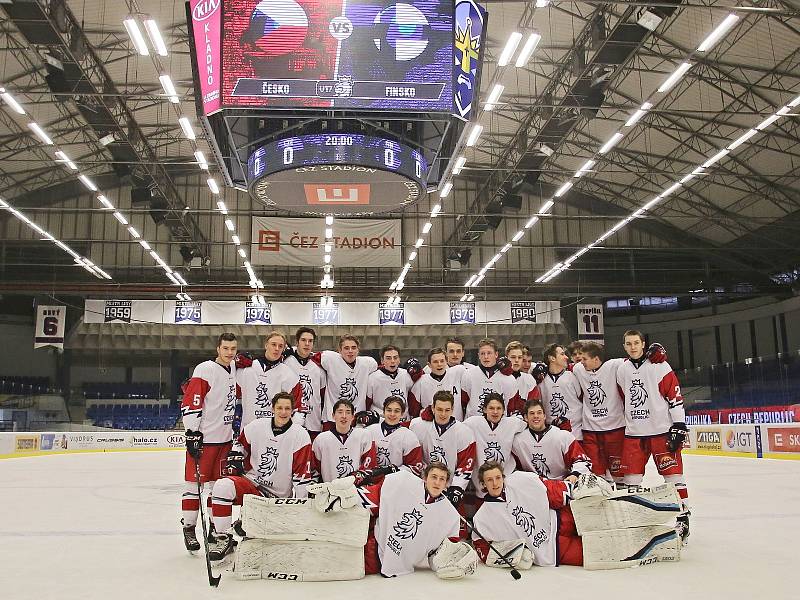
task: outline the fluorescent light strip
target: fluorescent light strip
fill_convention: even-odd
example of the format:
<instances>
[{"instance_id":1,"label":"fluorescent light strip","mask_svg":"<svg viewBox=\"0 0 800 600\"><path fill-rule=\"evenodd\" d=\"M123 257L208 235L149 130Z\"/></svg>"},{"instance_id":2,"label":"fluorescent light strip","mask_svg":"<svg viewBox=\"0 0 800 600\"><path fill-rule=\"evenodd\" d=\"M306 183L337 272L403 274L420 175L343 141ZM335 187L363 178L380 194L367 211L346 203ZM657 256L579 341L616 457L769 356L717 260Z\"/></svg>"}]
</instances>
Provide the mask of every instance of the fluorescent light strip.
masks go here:
<instances>
[{"instance_id":1,"label":"fluorescent light strip","mask_svg":"<svg viewBox=\"0 0 800 600\"><path fill-rule=\"evenodd\" d=\"M157 24L155 20L151 18L144 19L144 26L157 53L161 56L168 56L168 51L166 45L160 32Z\"/></svg>"},{"instance_id":2,"label":"fluorescent light strip","mask_svg":"<svg viewBox=\"0 0 800 600\"><path fill-rule=\"evenodd\" d=\"M10 108L19 114L24 115L27 113L22 107L13 97L10 93L4 91L0 96Z\"/></svg>"},{"instance_id":3,"label":"fluorescent light strip","mask_svg":"<svg viewBox=\"0 0 800 600\"><path fill-rule=\"evenodd\" d=\"M466 141L466 146L471 147L475 145L483 130L483 126L479 123L475 123Z\"/></svg>"},{"instance_id":4,"label":"fluorescent light strip","mask_svg":"<svg viewBox=\"0 0 800 600\"><path fill-rule=\"evenodd\" d=\"M191 140L196 140L196 135L188 118L183 116L178 119L178 121L186 137Z\"/></svg>"},{"instance_id":5,"label":"fluorescent light strip","mask_svg":"<svg viewBox=\"0 0 800 600\"><path fill-rule=\"evenodd\" d=\"M565 183L555 192L554 197L556 198L560 197L568 191L573 186L573 182L569 181Z\"/></svg>"},{"instance_id":6,"label":"fluorescent light strip","mask_svg":"<svg viewBox=\"0 0 800 600\"><path fill-rule=\"evenodd\" d=\"M728 150L734 150L758 133L758 129L751 129L741 136L727 147Z\"/></svg>"},{"instance_id":7,"label":"fluorescent light strip","mask_svg":"<svg viewBox=\"0 0 800 600\"><path fill-rule=\"evenodd\" d=\"M545 214L551 209L554 204L553 200L548 200L541 206L538 212L539 215Z\"/></svg>"},{"instance_id":8,"label":"fluorescent light strip","mask_svg":"<svg viewBox=\"0 0 800 600\"><path fill-rule=\"evenodd\" d=\"M432 209L430 214L430 218L435 218L441 211L441 204L436 204Z\"/></svg>"},{"instance_id":9,"label":"fluorescent light strip","mask_svg":"<svg viewBox=\"0 0 800 600\"><path fill-rule=\"evenodd\" d=\"M661 84L657 91L660 93L666 93L674 86L693 65L692 63L685 62L680 64L675 71Z\"/></svg>"},{"instance_id":10,"label":"fluorescent light strip","mask_svg":"<svg viewBox=\"0 0 800 600\"><path fill-rule=\"evenodd\" d=\"M34 133L44 144L49 145L53 145L53 141L36 122L31 122L27 125Z\"/></svg>"},{"instance_id":11,"label":"fluorescent light strip","mask_svg":"<svg viewBox=\"0 0 800 600\"><path fill-rule=\"evenodd\" d=\"M725 156L731 152L727 148L720 151L713 156L701 165L703 169L705 169L717 162Z\"/></svg>"},{"instance_id":12,"label":"fluorescent light strip","mask_svg":"<svg viewBox=\"0 0 800 600\"><path fill-rule=\"evenodd\" d=\"M466 157L460 156L456 161L454 165L452 173L455 175L459 175L464 166L466 162Z\"/></svg>"},{"instance_id":13,"label":"fluorescent light strip","mask_svg":"<svg viewBox=\"0 0 800 600\"><path fill-rule=\"evenodd\" d=\"M234 234L234 235L230 236L232 237L232 242L237 246L241 245L241 242L239 236Z\"/></svg>"},{"instance_id":14,"label":"fluorescent light strip","mask_svg":"<svg viewBox=\"0 0 800 600\"><path fill-rule=\"evenodd\" d=\"M429 233L432 227L432 223L428 222L427 221L423 227L422 234L425 235Z\"/></svg>"},{"instance_id":15,"label":"fluorescent light strip","mask_svg":"<svg viewBox=\"0 0 800 600\"><path fill-rule=\"evenodd\" d=\"M591 170L595 166L596 162L595 160L588 160L575 174L573 177L578 178Z\"/></svg>"},{"instance_id":16,"label":"fluorescent light strip","mask_svg":"<svg viewBox=\"0 0 800 600\"><path fill-rule=\"evenodd\" d=\"M524 231L520 229L512 238L512 242L517 242L524 237Z\"/></svg>"},{"instance_id":17,"label":"fluorescent light strip","mask_svg":"<svg viewBox=\"0 0 800 600\"><path fill-rule=\"evenodd\" d=\"M485 109L487 111L493 110L503 91L505 87L501 84L495 84L487 98Z\"/></svg>"},{"instance_id":18,"label":"fluorescent light strip","mask_svg":"<svg viewBox=\"0 0 800 600\"><path fill-rule=\"evenodd\" d=\"M207 184L212 193L216 195L220 193L220 190L218 185L214 178L208 178L207 180Z\"/></svg>"},{"instance_id":19,"label":"fluorescent light strip","mask_svg":"<svg viewBox=\"0 0 800 600\"><path fill-rule=\"evenodd\" d=\"M149 55L149 50L143 35L142 34L135 19L130 16L124 20L123 23L132 41L135 48L140 55L144 56Z\"/></svg>"},{"instance_id":20,"label":"fluorescent light strip","mask_svg":"<svg viewBox=\"0 0 800 600\"><path fill-rule=\"evenodd\" d=\"M85 175L82 174L77 177L84 185L89 190L94 192L98 191L97 186Z\"/></svg>"},{"instance_id":21,"label":"fluorescent light strip","mask_svg":"<svg viewBox=\"0 0 800 600\"><path fill-rule=\"evenodd\" d=\"M522 34L518 32L514 31L510 35L504 48L498 60L498 66L503 67L508 65L518 46L522 38Z\"/></svg>"},{"instance_id":22,"label":"fluorescent light strip","mask_svg":"<svg viewBox=\"0 0 800 600\"><path fill-rule=\"evenodd\" d=\"M514 65L519 68L525 66L528 62L533 53L543 37L538 33L533 31L529 36L524 45Z\"/></svg>"},{"instance_id":23,"label":"fluorescent light strip","mask_svg":"<svg viewBox=\"0 0 800 600\"><path fill-rule=\"evenodd\" d=\"M624 137L622 133L616 132L598 151L599 154L605 154L611 149Z\"/></svg>"},{"instance_id":24,"label":"fluorescent light strip","mask_svg":"<svg viewBox=\"0 0 800 600\"><path fill-rule=\"evenodd\" d=\"M203 152L198 150L193 153L198 163L199 168L202 170L208 170L209 166Z\"/></svg>"},{"instance_id":25,"label":"fluorescent light strip","mask_svg":"<svg viewBox=\"0 0 800 600\"><path fill-rule=\"evenodd\" d=\"M453 187L453 184L451 180L448 180L444 185L441 190L439 194L441 198L444 198L448 196L451 191Z\"/></svg>"},{"instance_id":26,"label":"fluorescent light strip","mask_svg":"<svg viewBox=\"0 0 800 600\"><path fill-rule=\"evenodd\" d=\"M713 48L722 38L741 18L731 12L701 43L696 50L699 52L706 52Z\"/></svg>"},{"instance_id":27,"label":"fluorescent light strip","mask_svg":"<svg viewBox=\"0 0 800 600\"><path fill-rule=\"evenodd\" d=\"M653 106L653 103L646 102L641 105L641 107L635 111L633 115L625 122L624 127L631 127L637 123Z\"/></svg>"},{"instance_id":28,"label":"fluorescent light strip","mask_svg":"<svg viewBox=\"0 0 800 600\"><path fill-rule=\"evenodd\" d=\"M179 101L176 90L172 81L169 75L165 74L158 76L162 86L171 103L178 103Z\"/></svg>"}]
</instances>

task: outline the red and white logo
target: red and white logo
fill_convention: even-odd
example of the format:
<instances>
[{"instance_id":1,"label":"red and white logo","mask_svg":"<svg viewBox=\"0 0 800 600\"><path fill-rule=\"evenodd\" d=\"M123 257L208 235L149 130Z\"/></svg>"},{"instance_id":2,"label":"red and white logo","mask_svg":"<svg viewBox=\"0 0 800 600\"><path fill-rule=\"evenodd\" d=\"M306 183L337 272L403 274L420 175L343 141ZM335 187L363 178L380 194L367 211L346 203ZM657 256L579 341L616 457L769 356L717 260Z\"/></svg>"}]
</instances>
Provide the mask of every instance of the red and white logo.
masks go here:
<instances>
[{"instance_id":1,"label":"red and white logo","mask_svg":"<svg viewBox=\"0 0 800 600\"><path fill-rule=\"evenodd\" d=\"M280 230L259 230L259 251L276 252L280 251Z\"/></svg>"},{"instance_id":2,"label":"red and white logo","mask_svg":"<svg viewBox=\"0 0 800 600\"><path fill-rule=\"evenodd\" d=\"M304 184L307 203L311 205L318 205L322 204L327 205L365 205L369 204L370 196L370 184Z\"/></svg>"},{"instance_id":3,"label":"red and white logo","mask_svg":"<svg viewBox=\"0 0 800 600\"><path fill-rule=\"evenodd\" d=\"M213 14L214 14L221 4L221 0L202 0L196 4L192 10L193 20L198 21L202 21L208 18Z\"/></svg>"}]
</instances>

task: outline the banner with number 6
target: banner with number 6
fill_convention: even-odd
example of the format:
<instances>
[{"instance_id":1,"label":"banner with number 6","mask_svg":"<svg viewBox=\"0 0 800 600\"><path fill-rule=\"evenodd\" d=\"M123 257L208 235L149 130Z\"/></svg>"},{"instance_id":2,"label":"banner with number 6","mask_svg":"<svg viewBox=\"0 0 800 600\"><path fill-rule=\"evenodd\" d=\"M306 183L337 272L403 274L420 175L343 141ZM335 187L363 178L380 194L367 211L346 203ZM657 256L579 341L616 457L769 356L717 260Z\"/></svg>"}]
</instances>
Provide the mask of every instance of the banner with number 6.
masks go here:
<instances>
[{"instance_id":1,"label":"banner with number 6","mask_svg":"<svg viewBox=\"0 0 800 600\"><path fill-rule=\"evenodd\" d=\"M63 351L66 314L66 306L50 306L38 305L36 311L36 321L34 337L34 349L49 346L53 346Z\"/></svg>"}]
</instances>

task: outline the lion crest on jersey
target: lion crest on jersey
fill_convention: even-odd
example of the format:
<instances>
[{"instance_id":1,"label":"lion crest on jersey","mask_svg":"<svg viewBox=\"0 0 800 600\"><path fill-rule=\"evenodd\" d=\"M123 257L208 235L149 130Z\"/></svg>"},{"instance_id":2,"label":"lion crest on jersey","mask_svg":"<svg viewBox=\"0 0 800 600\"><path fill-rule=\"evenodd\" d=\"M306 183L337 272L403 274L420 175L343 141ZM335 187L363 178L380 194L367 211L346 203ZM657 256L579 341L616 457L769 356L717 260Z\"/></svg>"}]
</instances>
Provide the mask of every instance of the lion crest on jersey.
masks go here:
<instances>
[{"instance_id":1,"label":"lion crest on jersey","mask_svg":"<svg viewBox=\"0 0 800 600\"><path fill-rule=\"evenodd\" d=\"M235 411L236 395L236 388L235 383L229 386L229 391L227 395L227 402L225 408L226 413Z\"/></svg>"},{"instance_id":2,"label":"lion crest on jersey","mask_svg":"<svg viewBox=\"0 0 800 600\"><path fill-rule=\"evenodd\" d=\"M557 391L551 394L549 402L550 405L551 419L566 417L568 407L563 395Z\"/></svg>"},{"instance_id":3,"label":"lion crest on jersey","mask_svg":"<svg viewBox=\"0 0 800 600\"><path fill-rule=\"evenodd\" d=\"M390 396L396 396L405 400L405 393L401 388L398 388L390 390Z\"/></svg>"},{"instance_id":4,"label":"lion crest on jersey","mask_svg":"<svg viewBox=\"0 0 800 600\"><path fill-rule=\"evenodd\" d=\"M499 442L493 441L489 441L484 449L485 462L494 461L502 463L505 461Z\"/></svg>"},{"instance_id":5,"label":"lion crest on jersey","mask_svg":"<svg viewBox=\"0 0 800 600\"><path fill-rule=\"evenodd\" d=\"M310 411L311 407L311 403L313 396L313 389L311 377L305 374L299 374L299 382L301 387L302 395L301 404L302 402L302 410L305 412Z\"/></svg>"},{"instance_id":6,"label":"lion crest on jersey","mask_svg":"<svg viewBox=\"0 0 800 600\"><path fill-rule=\"evenodd\" d=\"M352 458L348 456L339 456L339 462L336 467L338 476L343 477L347 476L351 474L355 471L353 464Z\"/></svg>"},{"instance_id":7,"label":"lion crest on jersey","mask_svg":"<svg viewBox=\"0 0 800 600\"><path fill-rule=\"evenodd\" d=\"M382 446L377 446L377 461L379 467L385 467L390 466L391 462L389 448Z\"/></svg>"},{"instance_id":8,"label":"lion crest on jersey","mask_svg":"<svg viewBox=\"0 0 800 600\"><path fill-rule=\"evenodd\" d=\"M435 446L431 449L430 456L430 462L439 462L447 464L446 458L446 454L444 448L440 446Z\"/></svg>"},{"instance_id":9,"label":"lion crest on jersey","mask_svg":"<svg viewBox=\"0 0 800 600\"><path fill-rule=\"evenodd\" d=\"M630 397L630 403L632 408L638 408L644 405L648 398L648 394L641 379L632 379L630 389L629 387Z\"/></svg>"},{"instance_id":10,"label":"lion crest on jersey","mask_svg":"<svg viewBox=\"0 0 800 600\"><path fill-rule=\"evenodd\" d=\"M594 407L597 407L603 404L606 398L606 394L601 385L600 382L595 380L590 382L587 389L589 404Z\"/></svg>"},{"instance_id":11,"label":"lion crest on jersey","mask_svg":"<svg viewBox=\"0 0 800 600\"><path fill-rule=\"evenodd\" d=\"M535 523L533 515L520 506L516 506L512 509L511 514L515 519L516 525L522 529L525 532L526 536L532 536L535 530Z\"/></svg>"},{"instance_id":12,"label":"lion crest on jersey","mask_svg":"<svg viewBox=\"0 0 800 600\"><path fill-rule=\"evenodd\" d=\"M256 387L256 396L255 403L259 408L264 409L270 408L271 401L269 397L269 392L267 383L262 381Z\"/></svg>"},{"instance_id":13,"label":"lion crest on jersey","mask_svg":"<svg viewBox=\"0 0 800 600\"><path fill-rule=\"evenodd\" d=\"M340 385L339 396L338 400L345 400L354 405L358 395L358 392L355 379L351 378L346 378L344 382Z\"/></svg>"},{"instance_id":14,"label":"lion crest on jersey","mask_svg":"<svg viewBox=\"0 0 800 600\"><path fill-rule=\"evenodd\" d=\"M404 513L401 518L393 527L396 537L402 539L414 539L423 520L423 516L415 507L412 511Z\"/></svg>"},{"instance_id":15,"label":"lion crest on jersey","mask_svg":"<svg viewBox=\"0 0 800 600\"><path fill-rule=\"evenodd\" d=\"M269 446L261 455L259 464L257 470L259 479L266 481L270 478L277 468L279 455L277 449Z\"/></svg>"},{"instance_id":16,"label":"lion crest on jersey","mask_svg":"<svg viewBox=\"0 0 800 600\"><path fill-rule=\"evenodd\" d=\"M478 397L479 403L478 411L480 415L484 414L484 409L487 398L489 394L495 393L495 390L491 388L483 388L481 393Z\"/></svg>"},{"instance_id":17,"label":"lion crest on jersey","mask_svg":"<svg viewBox=\"0 0 800 600\"><path fill-rule=\"evenodd\" d=\"M547 464L546 459L544 455L539 453L533 453L531 459L533 467L539 476L547 478L550 474L550 469Z\"/></svg>"}]
</instances>

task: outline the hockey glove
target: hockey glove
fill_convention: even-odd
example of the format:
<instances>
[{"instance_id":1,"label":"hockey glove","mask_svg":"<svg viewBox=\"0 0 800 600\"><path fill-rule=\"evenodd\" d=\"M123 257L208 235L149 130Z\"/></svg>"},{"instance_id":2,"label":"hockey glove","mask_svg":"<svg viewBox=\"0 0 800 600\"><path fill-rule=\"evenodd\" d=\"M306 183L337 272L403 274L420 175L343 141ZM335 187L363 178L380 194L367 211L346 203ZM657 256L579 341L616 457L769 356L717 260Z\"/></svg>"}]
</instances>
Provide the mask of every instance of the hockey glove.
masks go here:
<instances>
[{"instance_id":1,"label":"hockey glove","mask_svg":"<svg viewBox=\"0 0 800 600\"><path fill-rule=\"evenodd\" d=\"M500 373L504 375L512 375L513 371L510 360L507 357L503 356L497 360L496 366Z\"/></svg>"},{"instance_id":2,"label":"hockey glove","mask_svg":"<svg viewBox=\"0 0 800 600\"><path fill-rule=\"evenodd\" d=\"M245 471L244 466L244 454L238 450L232 450L228 452L225 464L223 468L223 475L228 476L234 476L243 475Z\"/></svg>"},{"instance_id":3,"label":"hockey glove","mask_svg":"<svg viewBox=\"0 0 800 600\"><path fill-rule=\"evenodd\" d=\"M234 414L232 424L233 438L237 439L240 433L241 429L242 418L243 412L243 408L241 404L237 404L234 408Z\"/></svg>"},{"instance_id":4,"label":"hockey glove","mask_svg":"<svg viewBox=\"0 0 800 600\"><path fill-rule=\"evenodd\" d=\"M287 345L285 349L283 350L281 359L284 360L292 356L294 356L294 349L290 346Z\"/></svg>"},{"instance_id":5,"label":"hockey glove","mask_svg":"<svg viewBox=\"0 0 800 600\"><path fill-rule=\"evenodd\" d=\"M440 579L459 579L477 572L479 557L474 548L464 541L452 542L448 539L444 539L441 545L434 552L430 553L428 559L430 567Z\"/></svg>"},{"instance_id":6,"label":"hockey glove","mask_svg":"<svg viewBox=\"0 0 800 600\"><path fill-rule=\"evenodd\" d=\"M356 487L360 487L373 484L378 480L386 475L397 472L398 468L394 465L389 465L389 466L377 468L370 471L361 470L357 471L353 474L355 481L354 483Z\"/></svg>"},{"instance_id":7,"label":"hockey glove","mask_svg":"<svg viewBox=\"0 0 800 600\"><path fill-rule=\"evenodd\" d=\"M202 452L203 444L203 433L199 431L186 430L185 434L187 451L191 457L198 461Z\"/></svg>"},{"instance_id":8,"label":"hockey glove","mask_svg":"<svg viewBox=\"0 0 800 600\"><path fill-rule=\"evenodd\" d=\"M592 473L584 473L579 476L577 482L572 486L571 497L574 501L584 498L596 496L607 497L611 496L613 492L611 485L604 479Z\"/></svg>"},{"instance_id":9,"label":"hockey glove","mask_svg":"<svg viewBox=\"0 0 800 600\"><path fill-rule=\"evenodd\" d=\"M687 426L682 422L677 422L672 425L668 433L667 446L668 450L673 453L682 448L683 444L686 439L688 432Z\"/></svg>"},{"instance_id":10,"label":"hockey glove","mask_svg":"<svg viewBox=\"0 0 800 600\"><path fill-rule=\"evenodd\" d=\"M307 488L309 493L314 495L314 505L315 509L322 513L331 512L337 512L360 505L360 498L354 484L355 479L352 475L348 477L337 479L330 482L311 485Z\"/></svg>"},{"instance_id":11,"label":"hockey glove","mask_svg":"<svg viewBox=\"0 0 800 600\"><path fill-rule=\"evenodd\" d=\"M667 353L664 347L659 343L656 342L651 344L647 349L646 353L646 357L650 363L655 364L661 363L667 361Z\"/></svg>"},{"instance_id":12,"label":"hockey glove","mask_svg":"<svg viewBox=\"0 0 800 600\"><path fill-rule=\"evenodd\" d=\"M543 363L536 363L533 367L531 371L531 375L533 376L537 383L541 383L544 379L548 371L547 366Z\"/></svg>"},{"instance_id":13,"label":"hockey glove","mask_svg":"<svg viewBox=\"0 0 800 600\"><path fill-rule=\"evenodd\" d=\"M405 362L402 366L408 373L411 377L413 381L416 381L423 372L421 363L417 359L412 357L405 361Z\"/></svg>"},{"instance_id":14,"label":"hockey glove","mask_svg":"<svg viewBox=\"0 0 800 600\"><path fill-rule=\"evenodd\" d=\"M571 432L572 428L571 421L566 417L558 417L552 420L552 425L560 429Z\"/></svg>"},{"instance_id":15,"label":"hockey glove","mask_svg":"<svg viewBox=\"0 0 800 600\"><path fill-rule=\"evenodd\" d=\"M424 421L433 421L434 417L431 404L429 406L422 410L420 414L420 418Z\"/></svg>"},{"instance_id":16,"label":"hockey glove","mask_svg":"<svg viewBox=\"0 0 800 600\"><path fill-rule=\"evenodd\" d=\"M443 491L443 495L452 503L454 507L458 508L464 497L464 490L457 486L451 486Z\"/></svg>"},{"instance_id":17,"label":"hockey glove","mask_svg":"<svg viewBox=\"0 0 800 600\"><path fill-rule=\"evenodd\" d=\"M367 427L371 425L379 422L379 418L377 414L371 411L361 411L355 414L355 423L364 427Z\"/></svg>"},{"instance_id":18,"label":"hockey glove","mask_svg":"<svg viewBox=\"0 0 800 600\"><path fill-rule=\"evenodd\" d=\"M244 353L238 353L235 358L235 365L237 370L246 368L251 366L254 360L252 354L246 352Z\"/></svg>"}]
</instances>

